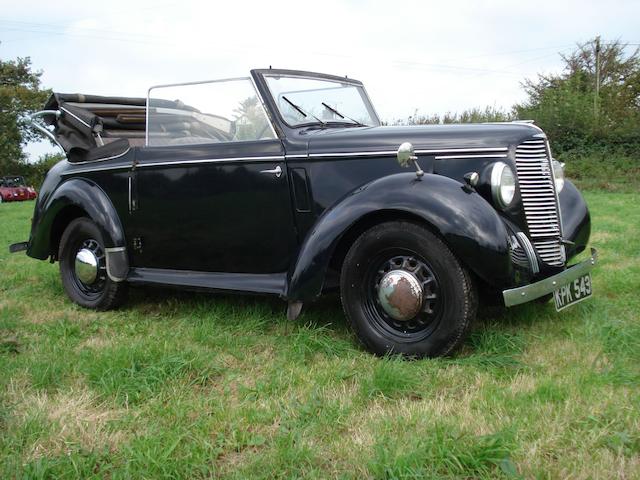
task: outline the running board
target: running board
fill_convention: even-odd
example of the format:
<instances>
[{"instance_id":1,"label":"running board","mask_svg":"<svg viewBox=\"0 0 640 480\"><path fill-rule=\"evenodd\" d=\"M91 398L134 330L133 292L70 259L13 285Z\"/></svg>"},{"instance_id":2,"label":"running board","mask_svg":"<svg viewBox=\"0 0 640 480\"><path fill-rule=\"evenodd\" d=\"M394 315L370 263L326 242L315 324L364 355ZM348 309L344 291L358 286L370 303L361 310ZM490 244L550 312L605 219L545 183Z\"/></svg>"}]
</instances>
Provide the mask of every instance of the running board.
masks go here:
<instances>
[{"instance_id":1,"label":"running board","mask_svg":"<svg viewBox=\"0 0 640 480\"><path fill-rule=\"evenodd\" d=\"M219 273L179 270L144 268L131 268L126 280L134 284L159 285L230 292L268 294L274 294L284 298L286 286L286 273L264 274L232 273Z\"/></svg>"}]
</instances>

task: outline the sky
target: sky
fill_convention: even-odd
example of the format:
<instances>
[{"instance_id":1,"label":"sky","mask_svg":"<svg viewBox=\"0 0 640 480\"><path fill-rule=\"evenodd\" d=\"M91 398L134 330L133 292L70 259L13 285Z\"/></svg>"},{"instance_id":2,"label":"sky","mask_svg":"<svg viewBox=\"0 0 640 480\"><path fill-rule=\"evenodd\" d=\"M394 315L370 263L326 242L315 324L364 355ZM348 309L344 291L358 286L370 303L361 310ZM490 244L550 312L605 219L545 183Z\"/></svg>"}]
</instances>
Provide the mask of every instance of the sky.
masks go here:
<instances>
[{"instance_id":1,"label":"sky","mask_svg":"<svg viewBox=\"0 0 640 480\"><path fill-rule=\"evenodd\" d=\"M139 0L99 2L58 0L50 2L0 0L0 59L30 56L35 69L43 71L42 85L57 92L144 97L150 85L243 76L252 68L290 68L348 76L363 81L380 117L388 122L414 115L463 111L468 108L490 106L506 109L525 98L520 82L539 73L559 72L562 67L559 53L569 53L576 45L600 34L604 42L617 39L630 43L640 43L640 1L636 0L474 1L327 0L317 1L199 1ZM52 149L47 143L28 146L32 159Z\"/></svg>"}]
</instances>

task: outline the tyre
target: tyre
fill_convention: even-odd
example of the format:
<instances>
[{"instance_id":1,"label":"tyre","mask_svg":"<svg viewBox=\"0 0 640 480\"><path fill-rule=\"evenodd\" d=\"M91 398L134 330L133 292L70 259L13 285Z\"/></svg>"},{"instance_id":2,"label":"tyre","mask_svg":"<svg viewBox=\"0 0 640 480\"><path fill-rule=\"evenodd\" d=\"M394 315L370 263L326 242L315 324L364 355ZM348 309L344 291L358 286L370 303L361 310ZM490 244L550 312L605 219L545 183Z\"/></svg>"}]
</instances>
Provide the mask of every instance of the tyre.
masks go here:
<instances>
[{"instance_id":1,"label":"tyre","mask_svg":"<svg viewBox=\"0 0 640 480\"><path fill-rule=\"evenodd\" d=\"M61 238L59 250L59 259L60 273L63 286L67 294L72 301L84 307L99 310L107 310L115 308L126 300L127 287L125 283L112 281L107 275L105 250L103 237L94 222L87 218L82 217L74 220L67 226Z\"/></svg>"},{"instance_id":2,"label":"tyre","mask_svg":"<svg viewBox=\"0 0 640 480\"><path fill-rule=\"evenodd\" d=\"M462 342L476 314L477 306L477 291L470 275L443 242L431 232L415 223L396 221L377 225L363 233L352 245L345 258L341 273L341 293L343 308L356 335L367 349L378 355L399 354L414 358L442 356L452 353Z\"/></svg>"}]
</instances>

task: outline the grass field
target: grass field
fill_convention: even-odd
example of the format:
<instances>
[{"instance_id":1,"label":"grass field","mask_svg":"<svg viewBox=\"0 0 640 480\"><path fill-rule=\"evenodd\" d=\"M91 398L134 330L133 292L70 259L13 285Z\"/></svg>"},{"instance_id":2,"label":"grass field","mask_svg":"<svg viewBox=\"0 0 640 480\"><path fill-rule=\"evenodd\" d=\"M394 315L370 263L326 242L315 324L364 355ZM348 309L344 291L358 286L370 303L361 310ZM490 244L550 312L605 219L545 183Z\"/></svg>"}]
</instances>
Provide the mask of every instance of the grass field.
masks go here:
<instances>
[{"instance_id":1,"label":"grass field","mask_svg":"<svg viewBox=\"0 0 640 480\"><path fill-rule=\"evenodd\" d=\"M146 289L132 290L129 303L118 312L96 313L76 307L65 298L55 265L7 253L7 245L27 238L33 203L0 205L0 478L328 478L640 478L640 194L591 192L586 195L593 213L593 245L600 249L601 263L594 273L595 297L557 315L551 303L483 312L464 347L454 358L409 362L374 357L360 349L347 328L336 296L308 308L295 324L285 321L283 303L265 298L230 297Z\"/></svg>"}]
</instances>

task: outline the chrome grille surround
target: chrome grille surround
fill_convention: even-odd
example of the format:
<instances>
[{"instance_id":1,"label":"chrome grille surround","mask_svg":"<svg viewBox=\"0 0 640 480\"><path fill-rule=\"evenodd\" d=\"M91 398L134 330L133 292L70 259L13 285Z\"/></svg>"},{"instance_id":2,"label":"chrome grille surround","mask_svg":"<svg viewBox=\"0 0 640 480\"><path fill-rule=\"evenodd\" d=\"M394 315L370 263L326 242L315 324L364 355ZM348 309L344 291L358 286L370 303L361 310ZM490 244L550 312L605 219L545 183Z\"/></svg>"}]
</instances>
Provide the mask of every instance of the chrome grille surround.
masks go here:
<instances>
[{"instance_id":1,"label":"chrome grille surround","mask_svg":"<svg viewBox=\"0 0 640 480\"><path fill-rule=\"evenodd\" d=\"M523 207L532 244L543 262L553 266L564 266L566 260L564 247L561 241L561 221L550 155L546 138L541 137L522 142L516 148L515 158L518 181Z\"/></svg>"}]
</instances>

